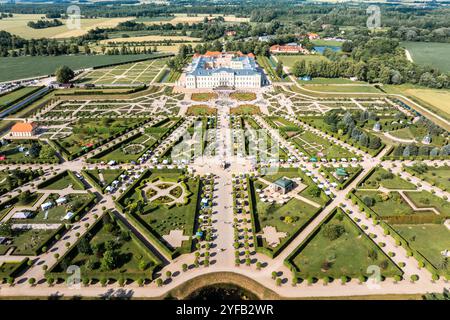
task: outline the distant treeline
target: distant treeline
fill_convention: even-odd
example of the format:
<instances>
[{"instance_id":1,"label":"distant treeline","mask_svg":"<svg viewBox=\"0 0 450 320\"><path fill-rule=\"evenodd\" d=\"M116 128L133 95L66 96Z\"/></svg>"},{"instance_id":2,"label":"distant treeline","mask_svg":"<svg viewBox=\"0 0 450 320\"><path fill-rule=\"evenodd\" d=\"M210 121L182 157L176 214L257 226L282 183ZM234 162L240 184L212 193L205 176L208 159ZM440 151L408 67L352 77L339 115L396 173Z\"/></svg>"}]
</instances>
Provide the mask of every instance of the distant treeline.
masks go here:
<instances>
[{"instance_id":1,"label":"distant treeline","mask_svg":"<svg viewBox=\"0 0 450 320\"><path fill-rule=\"evenodd\" d=\"M441 72L436 68L419 66L407 60L403 49L399 47L399 41L386 38L370 38L361 36L360 38L355 38L353 42L344 43L343 48L344 52L334 52L328 49L323 53L331 61L318 61L306 63L305 60L295 63L291 71L296 77L307 75L314 77L336 78L339 77L356 77L360 80L374 83L379 82L385 84L393 84L412 83L434 88L450 88L450 76Z\"/></svg>"}]
</instances>

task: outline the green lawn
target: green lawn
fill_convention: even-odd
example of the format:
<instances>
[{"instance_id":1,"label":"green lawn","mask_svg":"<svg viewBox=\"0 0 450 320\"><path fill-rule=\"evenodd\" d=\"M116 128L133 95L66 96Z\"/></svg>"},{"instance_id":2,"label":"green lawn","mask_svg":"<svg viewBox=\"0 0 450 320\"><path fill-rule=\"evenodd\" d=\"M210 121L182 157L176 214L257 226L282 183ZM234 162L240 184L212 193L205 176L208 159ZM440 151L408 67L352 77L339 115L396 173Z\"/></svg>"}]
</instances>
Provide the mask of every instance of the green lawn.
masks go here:
<instances>
[{"instance_id":1,"label":"green lawn","mask_svg":"<svg viewBox=\"0 0 450 320\"><path fill-rule=\"evenodd\" d=\"M304 60L306 63L320 61L328 61L328 59L322 55L316 55L276 55L277 59L283 63L283 65L289 68L292 68L296 62Z\"/></svg>"},{"instance_id":2,"label":"green lawn","mask_svg":"<svg viewBox=\"0 0 450 320\"><path fill-rule=\"evenodd\" d=\"M41 155L41 151L44 145L48 147L48 144L42 141L36 140L11 140L8 144L0 146L0 155L6 156L6 160L10 161L25 162L32 162L36 160L48 161L50 162L56 160L56 155L52 158L46 158L45 154Z\"/></svg>"},{"instance_id":3,"label":"green lawn","mask_svg":"<svg viewBox=\"0 0 450 320\"><path fill-rule=\"evenodd\" d=\"M71 155L75 154L93 146L93 145L122 132L127 128L138 123L142 120L136 118L118 119L104 118L100 120L80 119L73 127L72 134L62 139L55 141L65 149Z\"/></svg>"},{"instance_id":4,"label":"green lawn","mask_svg":"<svg viewBox=\"0 0 450 320\"><path fill-rule=\"evenodd\" d=\"M421 191L419 192L405 192L405 194L417 207L421 208L432 207L437 209L441 214L446 216L450 216L450 202L432 194L426 191Z\"/></svg>"},{"instance_id":5,"label":"green lawn","mask_svg":"<svg viewBox=\"0 0 450 320\"><path fill-rule=\"evenodd\" d=\"M61 175L58 179L52 182L48 185L42 188L42 189L47 190L62 190L70 186L75 190L81 190L85 189L78 185L82 182L75 180L76 178L68 174L67 170L65 173Z\"/></svg>"},{"instance_id":6,"label":"green lawn","mask_svg":"<svg viewBox=\"0 0 450 320\"><path fill-rule=\"evenodd\" d=\"M365 189L377 189L381 186L390 189L399 189L416 190L416 186L413 184L392 173L391 173L386 170L382 168L376 168L372 174L368 177L366 179L359 187Z\"/></svg>"},{"instance_id":7,"label":"green lawn","mask_svg":"<svg viewBox=\"0 0 450 320\"><path fill-rule=\"evenodd\" d=\"M286 237L282 239L280 243L277 247L288 241L293 234L300 228L303 228L320 208L317 208L300 200L294 198L290 199L287 203L282 205L277 203L271 204L261 201L258 195L255 195L256 201L256 209L255 216L257 216L260 230L267 226L272 226L276 228L277 232L286 232ZM287 222L283 219L287 217L292 218L293 222ZM255 188L260 188L262 185L255 183Z\"/></svg>"},{"instance_id":8,"label":"green lawn","mask_svg":"<svg viewBox=\"0 0 450 320\"><path fill-rule=\"evenodd\" d=\"M306 84L305 83L304 88L309 90L321 92L328 92L351 93L382 93L380 90L375 87L371 85L318 85L312 85Z\"/></svg>"},{"instance_id":9,"label":"green lawn","mask_svg":"<svg viewBox=\"0 0 450 320\"><path fill-rule=\"evenodd\" d=\"M23 97L38 89L37 87L24 87L9 93L0 96L0 109L4 107L5 106L9 105L15 101L17 101Z\"/></svg>"},{"instance_id":10,"label":"green lawn","mask_svg":"<svg viewBox=\"0 0 450 320\"><path fill-rule=\"evenodd\" d=\"M234 92L230 94L230 98L235 100L242 101L252 101L256 99L256 94L251 92Z\"/></svg>"},{"instance_id":11,"label":"green lawn","mask_svg":"<svg viewBox=\"0 0 450 320\"><path fill-rule=\"evenodd\" d=\"M450 248L450 232L443 224L430 224L408 225L401 224L392 226L401 236L407 240L412 249L417 250L439 270L447 271L447 274L450 270L450 264L445 269L442 264L443 260L441 252Z\"/></svg>"},{"instance_id":12,"label":"green lawn","mask_svg":"<svg viewBox=\"0 0 450 320\"><path fill-rule=\"evenodd\" d=\"M302 149L310 156L314 156L322 158L351 158L357 156L349 151L321 137L310 131L306 130L296 136L291 140L295 143Z\"/></svg>"},{"instance_id":13,"label":"green lawn","mask_svg":"<svg viewBox=\"0 0 450 320\"><path fill-rule=\"evenodd\" d=\"M152 57L153 55L84 55L73 55L69 56L52 56L50 60L47 56L32 56L10 57L4 57L0 58L0 82L4 81L48 75L53 74L58 67L62 65L66 65L73 69L80 69L111 64L138 60Z\"/></svg>"},{"instance_id":14,"label":"green lawn","mask_svg":"<svg viewBox=\"0 0 450 320\"><path fill-rule=\"evenodd\" d=\"M447 190L450 190L450 167L448 166L444 166L440 167L428 167L427 166L428 170L418 176L423 177L428 181L430 181L434 183L438 186L443 187Z\"/></svg>"},{"instance_id":15,"label":"green lawn","mask_svg":"<svg viewBox=\"0 0 450 320\"><path fill-rule=\"evenodd\" d=\"M414 62L417 64L424 66L431 66L435 67L439 69L443 72L450 72L450 55L448 54L450 51L450 43L444 43L422 42L402 42L401 45L405 47L410 53Z\"/></svg>"},{"instance_id":16,"label":"green lawn","mask_svg":"<svg viewBox=\"0 0 450 320\"><path fill-rule=\"evenodd\" d=\"M139 203L139 208L134 211L136 216L141 220L145 227L157 234L161 241L164 241L161 236L169 234L171 230L179 229L184 231L184 235L188 236L192 236L194 222L197 210L197 192L200 182L196 180L189 180L184 183L188 193L187 203L183 205L176 205L169 207L161 203L150 203L145 201L142 195L142 189L150 182L157 178L168 181L177 181L181 174L180 172L168 173L153 171L150 176L143 180L139 186L120 200L120 203L125 206L135 203ZM184 241L183 246L188 245L191 241ZM171 247L167 244L169 248Z\"/></svg>"},{"instance_id":17,"label":"green lawn","mask_svg":"<svg viewBox=\"0 0 450 320\"><path fill-rule=\"evenodd\" d=\"M203 102L218 98L217 97L217 94L213 93L203 92L205 93L192 93L191 98L191 100L199 102Z\"/></svg>"},{"instance_id":18,"label":"green lawn","mask_svg":"<svg viewBox=\"0 0 450 320\"><path fill-rule=\"evenodd\" d=\"M75 265L80 266L84 274L99 273L114 273L119 274L142 273L148 273L150 268L154 266L156 262L149 253L140 246L129 235L131 231L120 228L117 223L113 222L109 216L105 216L99 226L94 228L92 232L87 235L88 244L88 251L81 251L79 246L74 248L68 258L62 260L55 271L64 271L67 265ZM107 251L112 252L114 257L113 262L109 267L102 265L102 261Z\"/></svg>"},{"instance_id":19,"label":"green lawn","mask_svg":"<svg viewBox=\"0 0 450 320\"><path fill-rule=\"evenodd\" d=\"M51 235L54 234L55 230L39 230L27 229L25 230L17 230L16 233L12 238L12 242L9 246L4 245L0 245L0 253L9 249L7 248L16 247L12 255L34 255L34 251Z\"/></svg>"},{"instance_id":20,"label":"green lawn","mask_svg":"<svg viewBox=\"0 0 450 320\"><path fill-rule=\"evenodd\" d=\"M311 277L322 278L326 276L336 279L342 276L353 277L357 277L361 275L370 276L366 271L369 266L375 265L380 267L382 275L389 277L402 273L397 266L380 250L378 246L361 231L346 215L339 211L323 224L320 228L306 243L293 258L292 261L299 271L297 275L303 278ZM340 230L333 236L328 235L332 233L328 230Z\"/></svg>"},{"instance_id":21,"label":"green lawn","mask_svg":"<svg viewBox=\"0 0 450 320\"><path fill-rule=\"evenodd\" d=\"M363 202L365 197L369 197L375 200L375 204L372 206L370 208L381 217L387 216L388 217L393 216L406 215L410 215L414 213L413 209L409 206L407 202L402 198L398 192L390 192L388 199L382 199L382 193L377 191L356 191L355 195L356 194Z\"/></svg>"}]
</instances>

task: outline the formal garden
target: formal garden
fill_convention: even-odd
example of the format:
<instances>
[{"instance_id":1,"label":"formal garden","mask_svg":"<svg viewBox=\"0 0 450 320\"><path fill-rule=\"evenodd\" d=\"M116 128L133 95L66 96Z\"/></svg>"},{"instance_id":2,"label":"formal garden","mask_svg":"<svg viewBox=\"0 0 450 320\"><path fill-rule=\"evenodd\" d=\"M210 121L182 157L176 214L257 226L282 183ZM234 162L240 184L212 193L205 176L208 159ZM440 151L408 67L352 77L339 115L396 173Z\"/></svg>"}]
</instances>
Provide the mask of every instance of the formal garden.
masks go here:
<instances>
[{"instance_id":1,"label":"formal garden","mask_svg":"<svg viewBox=\"0 0 450 320\"><path fill-rule=\"evenodd\" d=\"M52 141L65 156L72 158L83 154L105 143L114 138L116 138L130 130L137 128L143 124L143 120L136 118L102 118L101 120L81 119L71 125L72 129L72 133L64 138Z\"/></svg>"},{"instance_id":2,"label":"formal garden","mask_svg":"<svg viewBox=\"0 0 450 320\"><path fill-rule=\"evenodd\" d=\"M415 176L417 176L421 179L426 181L433 185L437 186L443 190L450 190L450 167L446 165L437 167L429 166L422 163L415 163L411 166L405 166L404 169L408 172Z\"/></svg>"},{"instance_id":3,"label":"formal garden","mask_svg":"<svg viewBox=\"0 0 450 320\"><path fill-rule=\"evenodd\" d=\"M111 214L107 212L92 225L89 229L71 248L67 253L59 258L57 265L47 272L47 278L51 277L55 279L63 278L67 277L66 269L71 265L75 265L81 268L82 279L84 284L88 284L97 281L107 281L111 279L122 281L133 280L142 282L146 279L153 280L153 272L161 263L158 257L135 235L120 221Z\"/></svg>"},{"instance_id":4,"label":"formal garden","mask_svg":"<svg viewBox=\"0 0 450 320\"><path fill-rule=\"evenodd\" d=\"M201 187L201 183L198 178L188 178L181 170L155 170L144 172L140 179L136 180L116 201L119 210L125 213L128 219L137 226L139 230L155 241L157 247L170 255L191 252L194 233L194 228L197 212L199 208L199 200ZM181 238L173 239L173 232L181 232Z\"/></svg>"},{"instance_id":5,"label":"formal garden","mask_svg":"<svg viewBox=\"0 0 450 320\"><path fill-rule=\"evenodd\" d=\"M62 190L68 188L75 190L84 190L87 188L77 175L71 171L66 170L53 176L42 182L37 186L39 189L50 190Z\"/></svg>"},{"instance_id":6,"label":"formal garden","mask_svg":"<svg viewBox=\"0 0 450 320\"><path fill-rule=\"evenodd\" d=\"M13 140L2 140L4 141L0 146L0 163L4 164L27 163L33 164L34 163L58 163L59 161L55 154L55 150L49 145L43 141L37 140L29 140L15 139Z\"/></svg>"},{"instance_id":7,"label":"formal garden","mask_svg":"<svg viewBox=\"0 0 450 320\"><path fill-rule=\"evenodd\" d=\"M361 181L358 187L362 189L377 189L381 187L394 190L416 190L416 186L400 177L385 169L380 167L376 167Z\"/></svg>"},{"instance_id":8,"label":"formal garden","mask_svg":"<svg viewBox=\"0 0 450 320\"><path fill-rule=\"evenodd\" d=\"M357 278L364 281L374 272L367 269L376 266L380 268L381 276L388 277L401 276L402 272L386 254L343 212L339 209L335 209L330 215L319 227L304 240L296 250L288 259L295 274L298 278L307 280L312 283L316 279L321 279L325 284L339 278L344 283L348 281L352 278Z\"/></svg>"},{"instance_id":9,"label":"formal garden","mask_svg":"<svg viewBox=\"0 0 450 320\"><path fill-rule=\"evenodd\" d=\"M204 92L202 93L192 93L191 98L192 101L201 102L206 102L212 100L217 99L218 95L215 93L208 92Z\"/></svg>"},{"instance_id":10,"label":"formal garden","mask_svg":"<svg viewBox=\"0 0 450 320\"><path fill-rule=\"evenodd\" d=\"M256 100L256 94L252 92L234 92L230 94L230 98L239 101L251 101Z\"/></svg>"},{"instance_id":11,"label":"formal garden","mask_svg":"<svg viewBox=\"0 0 450 320\"><path fill-rule=\"evenodd\" d=\"M263 248L265 252L271 252L271 254L275 254L284 247L318 214L329 200L322 190L305 174L297 169L293 170L279 170L276 174L263 176L260 178L255 178L250 181L250 194L252 202L253 216L257 238L257 246ZM287 179L294 182L295 186L293 190L288 194L283 195L272 189L275 182L281 179Z\"/></svg>"}]
</instances>

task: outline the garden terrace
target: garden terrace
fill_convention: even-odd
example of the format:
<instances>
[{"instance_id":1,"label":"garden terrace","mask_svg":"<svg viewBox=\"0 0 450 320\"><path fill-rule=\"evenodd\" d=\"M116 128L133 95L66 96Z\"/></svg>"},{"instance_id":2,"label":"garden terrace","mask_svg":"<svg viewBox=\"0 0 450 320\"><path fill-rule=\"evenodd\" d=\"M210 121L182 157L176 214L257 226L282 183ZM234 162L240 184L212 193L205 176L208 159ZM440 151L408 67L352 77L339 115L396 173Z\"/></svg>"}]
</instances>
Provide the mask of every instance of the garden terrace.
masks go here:
<instances>
[{"instance_id":1,"label":"garden terrace","mask_svg":"<svg viewBox=\"0 0 450 320\"><path fill-rule=\"evenodd\" d=\"M334 132L331 126L326 123L324 117L302 117L301 119L299 118L298 120L308 124L315 128L320 130L330 135L359 149L368 153L373 156L376 156L385 146L380 139L372 134L365 131L364 132L367 138L363 146L360 142L360 137L363 133L363 129L360 129L358 135L358 140L353 139L349 134L354 135L349 132L344 134L344 133L336 128L336 131ZM356 124L355 128L359 128ZM374 142L377 140L379 142Z\"/></svg>"},{"instance_id":2,"label":"garden terrace","mask_svg":"<svg viewBox=\"0 0 450 320\"><path fill-rule=\"evenodd\" d=\"M256 100L256 94L252 92L234 92L229 95L231 99L233 99L239 101L252 101Z\"/></svg>"},{"instance_id":3,"label":"garden terrace","mask_svg":"<svg viewBox=\"0 0 450 320\"><path fill-rule=\"evenodd\" d=\"M265 117L264 120L273 128L279 130L281 135L286 139L288 139L298 134L298 132L302 130L296 125L283 117L277 116L276 117L272 116L270 117Z\"/></svg>"},{"instance_id":4,"label":"garden terrace","mask_svg":"<svg viewBox=\"0 0 450 320\"><path fill-rule=\"evenodd\" d=\"M299 133L291 138L290 139L296 146L300 150L302 150L305 156L321 158L325 158L330 160L335 159L347 158L348 159L357 157L356 155L350 151L323 138L312 132L308 130L304 130Z\"/></svg>"},{"instance_id":5,"label":"garden terrace","mask_svg":"<svg viewBox=\"0 0 450 320\"><path fill-rule=\"evenodd\" d=\"M215 93L206 92L202 93L192 93L191 98L192 101L200 102L204 102L212 100L217 99L218 95Z\"/></svg>"},{"instance_id":6,"label":"garden terrace","mask_svg":"<svg viewBox=\"0 0 450 320\"><path fill-rule=\"evenodd\" d=\"M5 169L0 171L0 195L10 191L18 187L43 175L43 170L33 170L29 169L21 170L16 169L10 170Z\"/></svg>"},{"instance_id":7,"label":"garden terrace","mask_svg":"<svg viewBox=\"0 0 450 320\"><path fill-rule=\"evenodd\" d=\"M442 224L393 224L392 226L401 237L406 240L410 248L418 252L425 259L418 258L419 261L428 261L438 273L448 276L450 275L450 267L448 263L448 258L445 258L442 253L450 247L450 240L448 228Z\"/></svg>"},{"instance_id":8,"label":"garden terrace","mask_svg":"<svg viewBox=\"0 0 450 320\"><path fill-rule=\"evenodd\" d=\"M350 165L343 167L342 166L338 167L327 165L323 165L325 166L321 166L320 171L324 173L325 176L333 182L334 182L338 185L338 189L344 189L362 172L363 168L360 166L354 166Z\"/></svg>"},{"instance_id":9,"label":"garden terrace","mask_svg":"<svg viewBox=\"0 0 450 320\"><path fill-rule=\"evenodd\" d=\"M387 277L401 276L402 272L384 252L345 214L339 209L333 211L327 219L312 233L304 241L287 260L294 272L295 276L301 279L313 278L318 279L324 279L326 276L329 281L345 277L349 280L352 278L367 278L367 270L369 266L375 265L380 267L382 276Z\"/></svg>"},{"instance_id":10,"label":"garden terrace","mask_svg":"<svg viewBox=\"0 0 450 320\"><path fill-rule=\"evenodd\" d=\"M83 170L82 173L99 191L103 192L113 181L118 180L120 176L125 172L121 169L94 169L92 170Z\"/></svg>"},{"instance_id":11,"label":"garden terrace","mask_svg":"<svg viewBox=\"0 0 450 320\"><path fill-rule=\"evenodd\" d=\"M416 163L411 166L404 166L404 170L413 175L413 176L417 176L421 179L430 183L445 191L450 190L450 166L431 167L421 163Z\"/></svg>"},{"instance_id":12,"label":"garden terrace","mask_svg":"<svg viewBox=\"0 0 450 320\"><path fill-rule=\"evenodd\" d=\"M32 216L26 219L17 219L11 218L10 220L14 223L34 223L57 224L61 224L65 222L73 222L77 216L87 211L96 198L92 193L88 192L85 193L69 194L62 196L56 193L51 193L43 199L42 203L53 203L51 208L44 210L40 206L35 209L37 210L30 210L33 214ZM65 199L65 203L58 204L57 200L63 197ZM68 215L70 211L72 214Z\"/></svg>"},{"instance_id":13,"label":"garden terrace","mask_svg":"<svg viewBox=\"0 0 450 320\"><path fill-rule=\"evenodd\" d=\"M10 227L8 234L4 234L8 240L7 244L0 244L0 255L4 255L7 251L13 255L28 256L35 256L40 254L48 245L54 241L56 236L61 234L65 229L63 225L55 228L45 229L35 228L36 225L32 224L30 228L19 229Z\"/></svg>"},{"instance_id":14,"label":"garden terrace","mask_svg":"<svg viewBox=\"0 0 450 320\"><path fill-rule=\"evenodd\" d=\"M81 83L88 83L98 85L109 85L126 84L133 85L143 83L147 84L152 82L163 68L164 68L168 60L167 58L161 58L155 57L155 58L148 60L100 68L93 70L82 76L82 78L78 80Z\"/></svg>"},{"instance_id":15,"label":"garden terrace","mask_svg":"<svg viewBox=\"0 0 450 320\"><path fill-rule=\"evenodd\" d=\"M363 189L378 189L380 186L385 188L394 190L398 189L403 190L405 189L410 190L416 190L416 186L413 184L390 172L385 169L378 167L376 167L359 183L358 188Z\"/></svg>"},{"instance_id":16,"label":"garden terrace","mask_svg":"<svg viewBox=\"0 0 450 320\"><path fill-rule=\"evenodd\" d=\"M182 124L183 120L178 118L165 118L165 119L150 127L146 127L142 133L142 130L137 133L102 151L89 159L89 162L115 161L116 163L138 162L138 160L149 156L149 152L158 147L164 139L180 125Z\"/></svg>"},{"instance_id":17,"label":"garden terrace","mask_svg":"<svg viewBox=\"0 0 450 320\"><path fill-rule=\"evenodd\" d=\"M253 152L257 152L257 161L268 161L272 159L278 160L279 159L283 160L287 160L288 156L284 150L276 143L274 141L270 135L266 130L260 130L261 128L255 121L252 117L247 116L243 118L244 122L244 127L247 131L249 133L245 135L246 150L248 154L251 147Z\"/></svg>"},{"instance_id":18,"label":"garden terrace","mask_svg":"<svg viewBox=\"0 0 450 320\"><path fill-rule=\"evenodd\" d=\"M425 191L414 192L404 192L404 195L411 200L414 205L418 208L433 208L437 210L442 216L450 217L450 202L439 197L429 192Z\"/></svg>"},{"instance_id":19,"label":"garden terrace","mask_svg":"<svg viewBox=\"0 0 450 320\"><path fill-rule=\"evenodd\" d=\"M297 169L286 169L280 170L277 174L264 176L250 181L250 196L252 203L252 212L255 225L255 233L257 236L257 247L261 248L261 251L272 256L277 255L302 230L317 216L330 199L314 184L312 180ZM293 190L284 195L282 195L272 189L272 184L283 177L292 180L295 186Z\"/></svg>"},{"instance_id":20,"label":"garden terrace","mask_svg":"<svg viewBox=\"0 0 450 320\"><path fill-rule=\"evenodd\" d=\"M28 163L32 164L37 163L58 163L59 161L55 154L54 149L46 143L42 141L38 140L21 140L15 139L13 140L7 140L6 144L0 146L0 156L5 156L4 160L0 160L0 164L13 164Z\"/></svg>"},{"instance_id":21,"label":"garden terrace","mask_svg":"<svg viewBox=\"0 0 450 320\"><path fill-rule=\"evenodd\" d=\"M6 281L11 278L15 278L18 275L25 269L27 268L27 262L30 260L27 258L24 259L12 262L6 262L0 263L0 283Z\"/></svg>"},{"instance_id":22,"label":"garden terrace","mask_svg":"<svg viewBox=\"0 0 450 320\"><path fill-rule=\"evenodd\" d=\"M187 179L184 175L183 171L177 170L161 170L149 171L147 170L115 201L119 209L126 214L127 219L131 221L140 231L153 241L154 245L168 255L173 257L179 254L191 252L194 232L194 228L197 212L199 208L199 199L201 187L201 182L197 179ZM174 230L181 230L184 238L179 247L175 247L165 240ZM167 184L167 189L163 186Z\"/></svg>"},{"instance_id":23,"label":"garden terrace","mask_svg":"<svg viewBox=\"0 0 450 320\"><path fill-rule=\"evenodd\" d=\"M125 133L133 129L139 128L145 123L151 120L149 119L144 120L135 118L120 119L104 118L101 121L84 119L80 120L72 126L72 134L63 139L53 140L52 141L65 156L70 159L74 159Z\"/></svg>"},{"instance_id":24,"label":"garden terrace","mask_svg":"<svg viewBox=\"0 0 450 320\"><path fill-rule=\"evenodd\" d=\"M242 104L232 108L230 110L230 114L235 115L251 115L260 114L261 112L259 107L255 105L249 104Z\"/></svg>"},{"instance_id":25,"label":"garden terrace","mask_svg":"<svg viewBox=\"0 0 450 320\"><path fill-rule=\"evenodd\" d=\"M37 186L39 189L52 190L62 190L70 187L74 190L85 190L86 188L83 182L71 171L64 171L60 173L49 178Z\"/></svg>"},{"instance_id":26,"label":"garden terrace","mask_svg":"<svg viewBox=\"0 0 450 320\"><path fill-rule=\"evenodd\" d=\"M66 279L68 275L65 271L69 265L76 265L80 267L84 278L86 278L91 281L105 279L124 280L153 279L153 272L162 263L159 259L136 235L126 228L122 222L107 212L102 218L98 219L80 239L76 242L66 254L59 259L57 264L45 274L48 277L53 277L57 279Z\"/></svg>"}]
</instances>

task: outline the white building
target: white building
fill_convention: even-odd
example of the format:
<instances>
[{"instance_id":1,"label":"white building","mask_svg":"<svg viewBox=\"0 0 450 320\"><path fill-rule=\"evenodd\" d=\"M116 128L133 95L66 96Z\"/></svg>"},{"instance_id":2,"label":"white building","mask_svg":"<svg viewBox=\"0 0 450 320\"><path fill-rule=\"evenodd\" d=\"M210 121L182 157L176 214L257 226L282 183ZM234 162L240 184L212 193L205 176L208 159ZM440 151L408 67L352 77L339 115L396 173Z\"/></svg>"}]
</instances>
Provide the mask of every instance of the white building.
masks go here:
<instances>
[{"instance_id":1,"label":"white building","mask_svg":"<svg viewBox=\"0 0 450 320\"><path fill-rule=\"evenodd\" d=\"M222 87L237 88L260 88L263 83L262 73L257 66L253 54L245 55L239 52L235 53L208 52L204 55L195 55L192 62L188 67L186 71L179 80L179 85L189 89L210 89Z\"/></svg>"}]
</instances>

